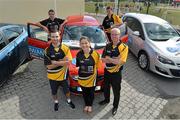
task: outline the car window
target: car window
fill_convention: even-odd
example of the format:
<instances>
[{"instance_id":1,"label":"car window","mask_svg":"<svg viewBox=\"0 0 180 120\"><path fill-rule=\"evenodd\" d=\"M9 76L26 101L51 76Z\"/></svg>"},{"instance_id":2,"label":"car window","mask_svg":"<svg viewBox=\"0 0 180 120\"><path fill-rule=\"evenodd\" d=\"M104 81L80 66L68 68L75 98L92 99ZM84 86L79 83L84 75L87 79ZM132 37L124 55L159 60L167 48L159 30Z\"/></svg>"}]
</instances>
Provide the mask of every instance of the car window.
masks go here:
<instances>
[{"instance_id":1,"label":"car window","mask_svg":"<svg viewBox=\"0 0 180 120\"><path fill-rule=\"evenodd\" d=\"M5 37L8 41L9 42L13 41L15 39L22 33L22 29L19 27L11 27L13 28L8 28L3 30L3 32L5 36Z\"/></svg>"},{"instance_id":2,"label":"car window","mask_svg":"<svg viewBox=\"0 0 180 120\"><path fill-rule=\"evenodd\" d=\"M139 31L140 35L141 38L144 39L144 34L141 23L136 19L131 17L127 17L129 18L126 18L127 26L133 31Z\"/></svg>"},{"instance_id":3,"label":"car window","mask_svg":"<svg viewBox=\"0 0 180 120\"><path fill-rule=\"evenodd\" d=\"M131 27L133 23L133 18L131 17L126 17L124 20L124 22L126 22L128 27L131 28Z\"/></svg>"},{"instance_id":4,"label":"car window","mask_svg":"<svg viewBox=\"0 0 180 120\"><path fill-rule=\"evenodd\" d=\"M6 45L4 41L3 42L3 37L0 33L0 50L2 50Z\"/></svg>"},{"instance_id":5,"label":"car window","mask_svg":"<svg viewBox=\"0 0 180 120\"><path fill-rule=\"evenodd\" d=\"M179 37L180 35L173 29L174 28L169 25L170 24L165 24L151 23L145 23L144 25L148 36L151 40L160 41L165 41L170 40L168 39L175 37Z\"/></svg>"},{"instance_id":6,"label":"car window","mask_svg":"<svg viewBox=\"0 0 180 120\"><path fill-rule=\"evenodd\" d=\"M43 30L43 29L36 26L32 26L30 31L31 35L32 38L39 39L39 40L47 42L48 40L48 33Z\"/></svg>"},{"instance_id":7,"label":"car window","mask_svg":"<svg viewBox=\"0 0 180 120\"><path fill-rule=\"evenodd\" d=\"M92 43L104 43L108 40L106 38L103 30L97 26L65 26L63 36L63 41L70 40L79 41L80 37L82 36L86 36L90 39Z\"/></svg>"}]
</instances>

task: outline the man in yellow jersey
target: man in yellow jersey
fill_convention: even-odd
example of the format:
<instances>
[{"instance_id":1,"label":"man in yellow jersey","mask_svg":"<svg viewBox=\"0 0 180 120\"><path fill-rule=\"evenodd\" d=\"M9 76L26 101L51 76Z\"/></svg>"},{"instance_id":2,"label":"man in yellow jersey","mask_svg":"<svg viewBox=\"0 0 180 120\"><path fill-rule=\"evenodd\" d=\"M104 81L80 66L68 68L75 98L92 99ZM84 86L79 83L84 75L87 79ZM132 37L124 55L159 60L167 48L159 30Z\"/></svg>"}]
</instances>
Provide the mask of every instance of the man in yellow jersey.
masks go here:
<instances>
[{"instance_id":1,"label":"man in yellow jersey","mask_svg":"<svg viewBox=\"0 0 180 120\"><path fill-rule=\"evenodd\" d=\"M107 13L107 15L104 19L102 25L104 28L106 32L107 36L108 37L110 42L111 42L111 37L110 33L112 28L116 26L118 26L122 24L122 22L121 18L117 15L114 14L112 10L112 7L108 6L106 9Z\"/></svg>"},{"instance_id":2,"label":"man in yellow jersey","mask_svg":"<svg viewBox=\"0 0 180 120\"><path fill-rule=\"evenodd\" d=\"M75 106L72 102L70 98L70 93L68 83L68 67L69 63L72 59L72 55L71 55L69 47L65 45L60 43L60 36L58 31L57 30L50 33L51 41L52 42L49 47L45 49L44 60L44 64L46 65L47 69L47 76L49 80L51 89L52 95L54 102L54 110L57 111L58 111L59 105L57 94L58 88L60 86L62 86L64 93L66 96L67 100L67 104L73 109L75 108Z\"/></svg>"},{"instance_id":3,"label":"man in yellow jersey","mask_svg":"<svg viewBox=\"0 0 180 120\"><path fill-rule=\"evenodd\" d=\"M100 105L102 105L106 104L110 102L110 86L111 84L112 88L114 96L113 107L112 111L112 115L115 115L117 111L119 103L121 86L122 73L123 66L125 63L127 59L128 53L128 47L119 40L120 36L120 30L117 28L113 28L111 31L111 36L112 42L106 45L105 49L104 50L102 56L102 60L106 65L104 72L104 95L105 99L104 100L99 102Z\"/></svg>"}]
</instances>

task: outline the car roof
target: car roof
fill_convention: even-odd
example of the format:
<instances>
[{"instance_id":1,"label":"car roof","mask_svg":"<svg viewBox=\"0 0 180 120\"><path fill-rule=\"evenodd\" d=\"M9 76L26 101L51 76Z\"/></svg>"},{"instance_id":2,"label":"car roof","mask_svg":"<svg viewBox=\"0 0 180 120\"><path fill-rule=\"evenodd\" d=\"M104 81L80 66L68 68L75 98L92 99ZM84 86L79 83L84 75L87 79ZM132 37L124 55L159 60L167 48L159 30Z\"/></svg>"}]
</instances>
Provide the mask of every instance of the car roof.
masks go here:
<instances>
[{"instance_id":1,"label":"car roof","mask_svg":"<svg viewBox=\"0 0 180 120\"><path fill-rule=\"evenodd\" d=\"M14 27L24 27L25 25L16 24L4 23L0 23L0 30L9 28Z\"/></svg>"},{"instance_id":2,"label":"car roof","mask_svg":"<svg viewBox=\"0 0 180 120\"><path fill-rule=\"evenodd\" d=\"M134 13L126 13L125 16L128 16L133 17L139 20L143 23L168 23L168 22L158 17L151 15L146 14Z\"/></svg>"},{"instance_id":3,"label":"car roof","mask_svg":"<svg viewBox=\"0 0 180 120\"><path fill-rule=\"evenodd\" d=\"M99 23L94 17L86 15L74 15L72 16L68 16L67 19L66 25L77 25L82 26L80 25L94 26L99 26L100 24Z\"/></svg>"}]
</instances>

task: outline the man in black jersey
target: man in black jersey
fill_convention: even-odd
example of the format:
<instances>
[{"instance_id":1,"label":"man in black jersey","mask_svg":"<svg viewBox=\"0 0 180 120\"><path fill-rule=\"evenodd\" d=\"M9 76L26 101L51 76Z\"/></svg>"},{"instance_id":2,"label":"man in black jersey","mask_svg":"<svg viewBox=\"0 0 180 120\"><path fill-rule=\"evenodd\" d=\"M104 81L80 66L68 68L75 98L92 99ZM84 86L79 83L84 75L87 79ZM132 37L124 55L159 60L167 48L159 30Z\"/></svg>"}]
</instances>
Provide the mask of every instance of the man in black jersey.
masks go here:
<instances>
[{"instance_id":1,"label":"man in black jersey","mask_svg":"<svg viewBox=\"0 0 180 120\"><path fill-rule=\"evenodd\" d=\"M105 63L104 76L104 100L100 101L99 104L102 105L108 104L110 101L110 86L112 86L112 88L114 96L113 104L112 115L115 115L119 106L120 94L121 89L122 73L123 66L126 62L128 54L128 46L123 43L122 44L119 40L120 36L120 30L117 28L113 28L111 31L111 36L112 42L106 45L106 46L103 52L101 60Z\"/></svg>"},{"instance_id":2,"label":"man in black jersey","mask_svg":"<svg viewBox=\"0 0 180 120\"><path fill-rule=\"evenodd\" d=\"M59 31L60 27L60 25L66 20L55 17L55 11L52 9L51 8L48 12L49 18L48 18L37 23L36 24L42 28L48 33L49 33L56 29L57 30Z\"/></svg>"}]
</instances>

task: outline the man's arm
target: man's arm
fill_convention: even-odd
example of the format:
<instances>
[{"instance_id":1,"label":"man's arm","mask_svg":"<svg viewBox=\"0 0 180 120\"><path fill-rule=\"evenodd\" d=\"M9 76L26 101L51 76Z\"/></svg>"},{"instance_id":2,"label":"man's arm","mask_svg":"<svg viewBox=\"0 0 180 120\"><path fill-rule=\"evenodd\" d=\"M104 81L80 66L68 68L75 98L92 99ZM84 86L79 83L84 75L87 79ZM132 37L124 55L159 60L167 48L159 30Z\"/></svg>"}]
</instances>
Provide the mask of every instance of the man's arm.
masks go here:
<instances>
[{"instance_id":1,"label":"man's arm","mask_svg":"<svg viewBox=\"0 0 180 120\"><path fill-rule=\"evenodd\" d=\"M125 46L127 47L120 51L123 51L120 53L122 54L117 57L112 58L108 57L110 58L106 58L112 63L116 65L120 64L121 65L125 64L127 59L128 53L128 46Z\"/></svg>"},{"instance_id":2,"label":"man's arm","mask_svg":"<svg viewBox=\"0 0 180 120\"><path fill-rule=\"evenodd\" d=\"M106 55L106 52L107 46L106 46L103 51L101 58L102 62L106 63L110 63L110 61L106 58L110 57Z\"/></svg>"},{"instance_id":3,"label":"man's arm","mask_svg":"<svg viewBox=\"0 0 180 120\"><path fill-rule=\"evenodd\" d=\"M53 69L60 66L68 66L69 65L69 61L68 60L64 60L54 61L54 60L50 62L53 64L47 65L48 70L49 69Z\"/></svg>"},{"instance_id":4,"label":"man's arm","mask_svg":"<svg viewBox=\"0 0 180 120\"><path fill-rule=\"evenodd\" d=\"M63 28L64 24L68 23L67 22L67 20L64 20L62 24L60 24L59 29L60 30Z\"/></svg>"},{"instance_id":5,"label":"man's arm","mask_svg":"<svg viewBox=\"0 0 180 120\"><path fill-rule=\"evenodd\" d=\"M49 56L48 52L47 54L47 49L45 49L44 54L44 65L46 65L47 69L53 69L59 66L65 66L69 64L69 60L68 62L65 56L63 59L62 59L58 61L52 60L51 59Z\"/></svg>"},{"instance_id":6,"label":"man's arm","mask_svg":"<svg viewBox=\"0 0 180 120\"><path fill-rule=\"evenodd\" d=\"M36 23L37 27L38 26L42 28L43 28L43 30L47 32L48 34L49 32L49 31L47 27L40 23L45 21L46 20L39 22Z\"/></svg>"}]
</instances>

